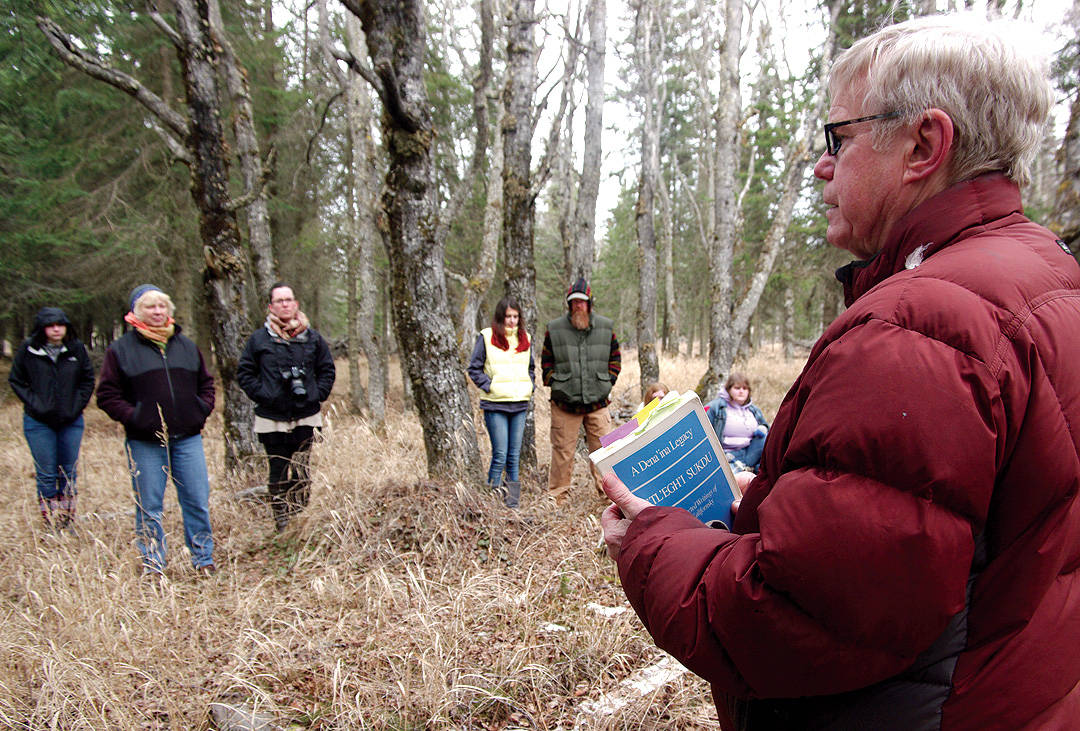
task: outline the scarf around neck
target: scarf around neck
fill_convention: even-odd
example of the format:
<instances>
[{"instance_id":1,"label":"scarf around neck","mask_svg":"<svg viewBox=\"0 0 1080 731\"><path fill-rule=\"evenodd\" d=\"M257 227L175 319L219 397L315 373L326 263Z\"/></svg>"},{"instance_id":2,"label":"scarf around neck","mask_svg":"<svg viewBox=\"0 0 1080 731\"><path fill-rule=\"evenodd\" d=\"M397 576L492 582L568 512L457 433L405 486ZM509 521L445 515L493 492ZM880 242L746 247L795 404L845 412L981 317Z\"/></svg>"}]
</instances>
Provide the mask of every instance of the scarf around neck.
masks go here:
<instances>
[{"instance_id":1,"label":"scarf around neck","mask_svg":"<svg viewBox=\"0 0 1080 731\"><path fill-rule=\"evenodd\" d=\"M163 350L168 341L175 333L175 320L170 316L165 325L156 327L147 324L137 318L133 312L128 312L124 318L125 322L134 327L141 334L149 340L155 343Z\"/></svg>"},{"instance_id":2,"label":"scarf around neck","mask_svg":"<svg viewBox=\"0 0 1080 731\"><path fill-rule=\"evenodd\" d=\"M266 326L271 332L286 341L293 339L305 332L309 326L309 321L306 315L301 311L297 311L296 315L290 322L285 322L272 313L268 313L266 321Z\"/></svg>"}]
</instances>

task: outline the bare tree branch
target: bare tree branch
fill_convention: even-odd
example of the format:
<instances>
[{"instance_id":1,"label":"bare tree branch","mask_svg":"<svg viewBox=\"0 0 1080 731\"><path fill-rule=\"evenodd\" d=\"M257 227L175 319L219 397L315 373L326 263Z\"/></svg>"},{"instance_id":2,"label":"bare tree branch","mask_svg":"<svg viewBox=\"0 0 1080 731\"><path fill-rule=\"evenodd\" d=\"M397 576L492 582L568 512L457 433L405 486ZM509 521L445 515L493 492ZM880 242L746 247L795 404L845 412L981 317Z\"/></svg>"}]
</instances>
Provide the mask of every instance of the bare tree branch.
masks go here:
<instances>
[{"instance_id":1,"label":"bare tree branch","mask_svg":"<svg viewBox=\"0 0 1080 731\"><path fill-rule=\"evenodd\" d=\"M351 69L371 83L379 95L386 111L404 131L411 134L421 130L421 124L407 109L401 94L401 83L397 77L392 56L392 50L379 38L374 41L377 47L372 47L373 40L369 34L368 38L369 52L374 67L368 71L351 53L347 58L339 58L349 64ZM365 27L371 22L374 15L371 0L342 0L343 5L358 18Z\"/></svg>"},{"instance_id":2,"label":"bare tree branch","mask_svg":"<svg viewBox=\"0 0 1080 731\"><path fill-rule=\"evenodd\" d=\"M381 83L379 79L371 69L353 54L343 49L334 46L331 50L334 57L338 60L344 61L351 70L359 75L369 83L382 98L383 92Z\"/></svg>"},{"instance_id":3,"label":"bare tree branch","mask_svg":"<svg viewBox=\"0 0 1080 731\"><path fill-rule=\"evenodd\" d=\"M176 48L181 48L183 44L183 40L175 29L171 27L161 14L155 10L149 8L148 14L151 19L159 28L166 35Z\"/></svg>"},{"instance_id":4,"label":"bare tree branch","mask_svg":"<svg viewBox=\"0 0 1080 731\"><path fill-rule=\"evenodd\" d=\"M193 163L192 155L186 146L178 140L163 127L159 123L155 117L148 117L144 119L144 124L155 132L163 141L175 159L189 166Z\"/></svg>"},{"instance_id":5,"label":"bare tree branch","mask_svg":"<svg viewBox=\"0 0 1080 731\"><path fill-rule=\"evenodd\" d=\"M54 50L64 62L82 71L88 75L109 84L133 97L157 117L178 136L185 139L190 135L189 122L181 115L170 108L167 103L130 75L107 66L99 58L77 46L73 39L52 20L42 16L37 16L36 23Z\"/></svg>"},{"instance_id":6,"label":"bare tree branch","mask_svg":"<svg viewBox=\"0 0 1080 731\"><path fill-rule=\"evenodd\" d=\"M486 160L490 133L489 129L488 98L492 76L492 67L494 36L494 24L491 16L490 3L483 3L481 15L482 35L480 49L480 55L473 80L473 112L475 124L473 151L468 171L459 181L439 219L436 229L435 240L440 246L444 245L455 218L479 179ZM464 62L465 53L459 48L459 52Z\"/></svg>"},{"instance_id":7,"label":"bare tree branch","mask_svg":"<svg viewBox=\"0 0 1080 731\"><path fill-rule=\"evenodd\" d=\"M581 45L576 43L567 43L567 56L561 81L562 89L558 111L552 121L543 156L538 164L530 193L534 198L545 185L550 175L552 162L558 151L558 143L563 124L563 120L571 103L573 95L573 81L577 72ZM577 19L577 32L571 33L568 25L569 19L564 17L564 38L580 36L583 21L580 15Z\"/></svg>"}]
</instances>

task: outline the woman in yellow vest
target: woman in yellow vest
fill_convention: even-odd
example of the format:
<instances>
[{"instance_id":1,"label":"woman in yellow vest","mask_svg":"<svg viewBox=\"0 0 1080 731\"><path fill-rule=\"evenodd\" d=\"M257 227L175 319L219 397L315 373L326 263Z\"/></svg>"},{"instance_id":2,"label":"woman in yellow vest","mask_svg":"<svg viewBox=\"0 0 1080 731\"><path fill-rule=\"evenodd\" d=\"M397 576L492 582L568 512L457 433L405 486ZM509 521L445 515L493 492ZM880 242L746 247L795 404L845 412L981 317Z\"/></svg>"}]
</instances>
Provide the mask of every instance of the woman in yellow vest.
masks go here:
<instances>
[{"instance_id":1,"label":"woman in yellow vest","mask_svg":"<svg viewBox=\"0 0 1080 731\"><path fill-rule=\"evenodd\" d=\"M487 482L490 488L501 495L505 504L512 508L518 507L520 495L519 458L527 411L533 390L534 364L528 334L517 303L513 298L503 298L496 306L491 327L483 329L478 336L468 367L468 375L481 391L481 406L492 447L492 453Z\"/></svg>"}]
</instances>

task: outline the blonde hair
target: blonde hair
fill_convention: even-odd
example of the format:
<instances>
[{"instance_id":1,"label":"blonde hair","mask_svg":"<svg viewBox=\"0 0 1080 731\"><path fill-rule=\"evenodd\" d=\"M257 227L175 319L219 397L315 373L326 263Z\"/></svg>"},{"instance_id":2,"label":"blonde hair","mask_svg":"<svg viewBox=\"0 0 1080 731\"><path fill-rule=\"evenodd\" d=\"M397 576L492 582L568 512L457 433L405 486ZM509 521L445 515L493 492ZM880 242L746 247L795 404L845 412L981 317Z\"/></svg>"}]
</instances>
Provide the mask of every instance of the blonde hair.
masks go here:
<instances>
[{"instance_id":1,"label":"blonde hair","mask_svg":"<svg viewBox=\"0 0 1080 731\"><path fill-rule=\"evenodd\" d=\"M133 314L140 320L144 320L143 313L145 310L143 308L155 302L164 301L168 308L168 313L170 317L174 316L175 310L175 306L169 295L159 290L148 290L136 300L133 309Z\"/></svg>"},{"instance_id":2,"label":"blonde hair","mask_svg":"<svg viewBox=\"0 0 1080 731\"><path fill-rule=\"evenodd\" d=\"M989 21L971 13L920 17L885 28L853 44L833 63L828 84L832 94L865 81L864 114L899 112L900 117L874 125L874 143L879 146L898 128L917 122L931 108L943 109L954 125L953 155L950 168L950 184L987 172L1001 171L1022 187L1030 181L1030 169L1043 135L1053 100L1048 61L1036 42L1024 43L1032 29L1003 20Z\"/></svg>"}]
</instances>

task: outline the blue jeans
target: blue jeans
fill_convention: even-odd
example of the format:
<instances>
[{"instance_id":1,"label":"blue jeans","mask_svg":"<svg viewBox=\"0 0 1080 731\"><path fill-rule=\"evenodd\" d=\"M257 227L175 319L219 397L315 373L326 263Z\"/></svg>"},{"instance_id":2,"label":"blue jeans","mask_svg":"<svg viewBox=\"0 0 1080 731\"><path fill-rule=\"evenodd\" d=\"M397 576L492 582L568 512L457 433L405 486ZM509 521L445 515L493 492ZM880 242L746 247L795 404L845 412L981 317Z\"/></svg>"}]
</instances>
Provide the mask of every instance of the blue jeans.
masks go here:
<instances>
[{"instance_id":1,"label":"blue jeans","mask_svg":"<svg viewBox=\"0 0 1080 731\"><path fill-rule=\"evenodd\" d=\"M725 450L730 462L740 461L748 467L756 471L759 466L766 437L759 434L754 434L751 438L750 444L743 448L731 450Z\"/></svg>"},{"instance_id":2,"label":"blue jeans","mask_svg":"<svg viewBox=\"0 0 1080 731\"><path fill-rule=\"evenodd\" d=\"M144 568L153 571L163 571L166 561L166 538L162 525L163 500L168 478L171 474L181 509L186 542L191 554L193 564L196 568L212 564L213 541L208 509L209 487L208 476L201 435L169 439L167 447L159 443L128 439L125 444L136 502L136 537Z\"/></svg>"},{"instance_id":3,"label":"blue jeans","mask_svg":"<svg viewBox=\"0 0 1080 731\"><path fill-rule=\"evenodd\" d=\"M483 410L484 420L492 446L492 456L488 476L488 485L497 485L501 483L504 467L508 482L519 482L519 474L520 452L527 413L526 409L515 413Z\"/></svg>"},{"instance_id":4,"label":"blue jeans","mask_svg":"<svg viewBox=\"0 0 1080 731\"><path fill-rule=\"evenodd\" d=\"M71 423L57 430L23 413L23 430L35 465L37 493L40 500L50 500L59 497L72 497L76 495L76 465L84 429L84 420L81 415Z\"/></svg>"}]
</instances>

